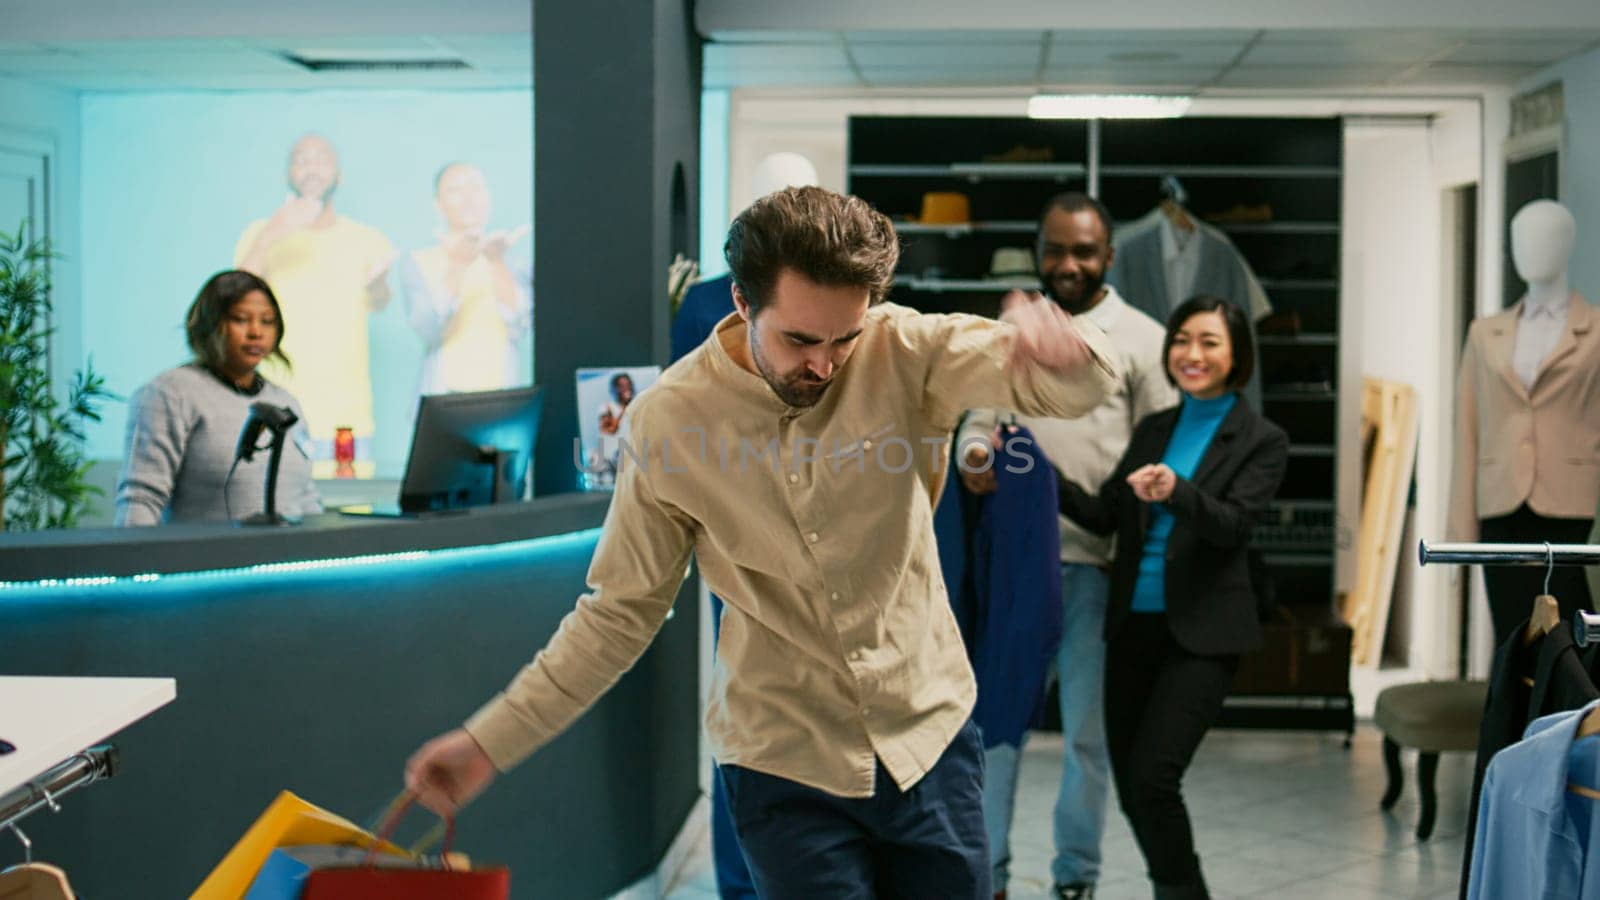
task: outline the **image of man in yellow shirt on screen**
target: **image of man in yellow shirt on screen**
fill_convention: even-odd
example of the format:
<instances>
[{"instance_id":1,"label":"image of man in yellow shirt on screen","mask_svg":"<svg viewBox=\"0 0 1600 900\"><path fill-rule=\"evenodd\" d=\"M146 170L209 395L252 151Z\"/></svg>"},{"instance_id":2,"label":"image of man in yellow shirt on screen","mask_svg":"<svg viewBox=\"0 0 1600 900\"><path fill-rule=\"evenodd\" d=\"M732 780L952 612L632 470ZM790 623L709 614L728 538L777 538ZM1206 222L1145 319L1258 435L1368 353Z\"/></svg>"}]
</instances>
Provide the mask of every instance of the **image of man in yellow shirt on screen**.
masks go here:
<instances>
[{"instance_id":1,"label":"image of man in yellow shirt on screen","mask_svg":"<svg viewBox=\"0 0 1600 900\"><path fill-rule=\"evenodd\" d=\"M308 133L292 145L287 174L291 194L270 217L252 222L242 233L235 250L235 266L257 274L271 284L287 319L303 325L287 332L281 348L292 364L292 369L272 359L262 364L264 377L288 389L302 403L315 449L314 474L323 478L333 474L333 442L337 429L350 428L355 436L356 474L369 477L372 470L370 445L374 427L372 386L369 371L368 313L381 311L391 298L386 279L396 255L391 241L375 228L336 214L332 198L340 180L339 156L327 138Z\"/></svg>"},{"instance_id":2,"label":"image of man in yellow shirt on screen","mask_svg":"<svg viewBox=\"0 0 1600 900\"><path fill-rule=\"evenodd\" d=\"M493 206L487 182L480 169L460 161L444 167L435 178L435 204L445 224L437 245L408 253L401 265L401 278L406 299L408 320L427 348L418 389L424 394L501 389L527 383L531 366L524 341L531 328L531 268L525 261L507 262L507 252L530 233L527 224L509 230L487 231Z\"/></svg>"}]
</instances>

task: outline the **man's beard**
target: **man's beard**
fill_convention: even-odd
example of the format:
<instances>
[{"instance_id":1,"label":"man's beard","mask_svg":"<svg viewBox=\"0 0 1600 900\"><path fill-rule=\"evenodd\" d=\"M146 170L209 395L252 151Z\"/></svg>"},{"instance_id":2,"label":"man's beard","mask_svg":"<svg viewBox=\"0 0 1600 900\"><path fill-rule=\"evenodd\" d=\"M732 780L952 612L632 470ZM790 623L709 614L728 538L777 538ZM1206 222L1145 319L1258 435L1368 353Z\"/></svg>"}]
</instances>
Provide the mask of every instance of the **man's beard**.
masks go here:
<instances>
[{"instance_id":1,"label":"man's beard","mask_svg":"<svg viewBox=\"0 0 1600 900\"><path fill-rule=\"evenodd\" d=\"M778 397L789 406L797 408L808 408L817 405L833 379L819 382L812 378L808 369L802 367L796 375L783 376L773 370L765 359L756 328L752 322L748 329L748 340L752 358L763 379Z\"/></svg>"},{"instance_id":2,"label":"man's beard","mask_svg":"<svg viewBox=\"0 0 1600 900\"><path fill-rule=\"evenodd\" d=\"M1099 295L1104 285L1104 275L1084 276L1075 281L1075 288L1066 293L1058 292L1056 278L1046 278L1042 280L1043 292L1069 314L1079 314L1088 309L1093 299Z\"/></svg>"}]
</instances>

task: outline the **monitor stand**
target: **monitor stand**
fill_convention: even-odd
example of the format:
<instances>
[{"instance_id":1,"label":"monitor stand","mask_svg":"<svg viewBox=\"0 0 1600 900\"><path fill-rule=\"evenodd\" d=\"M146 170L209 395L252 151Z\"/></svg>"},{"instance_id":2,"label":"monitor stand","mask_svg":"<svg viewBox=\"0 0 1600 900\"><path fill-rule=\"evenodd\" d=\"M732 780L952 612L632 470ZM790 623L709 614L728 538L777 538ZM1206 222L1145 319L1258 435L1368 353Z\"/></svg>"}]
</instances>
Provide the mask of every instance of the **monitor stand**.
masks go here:
<instances>
[{"instance_id":1,"label":"monitor stand","mask_svg":"<svg viewBox=\"0 0 1600 900\"><path fill-rule=\"evenodd\" d=\"M477 463L492 467L492 476L490 504L497 504L515 499L503 495L502 487L503 483L502 472L506 464L514 454L489 445L479 445L477 449Z\"/></svg>"}]
</instances>

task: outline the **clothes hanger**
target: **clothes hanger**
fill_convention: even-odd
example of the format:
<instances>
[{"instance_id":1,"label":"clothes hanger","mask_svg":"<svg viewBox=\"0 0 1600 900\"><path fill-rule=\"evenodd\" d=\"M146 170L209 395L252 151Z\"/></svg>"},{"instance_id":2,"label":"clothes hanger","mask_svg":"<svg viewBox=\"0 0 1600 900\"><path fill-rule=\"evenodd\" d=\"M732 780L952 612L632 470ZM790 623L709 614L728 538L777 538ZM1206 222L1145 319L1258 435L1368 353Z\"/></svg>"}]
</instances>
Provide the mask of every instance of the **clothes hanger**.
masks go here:
<instances>
[{"instance_id":1,"label":"clothes hanger","mask_svg":"<svg viewBox=\"0 0 1600 900\"><path fill-rule=\"evenodd\" d=\"M1187 192L1175 175L1168 174L1162 177L1160 184L1162 197L1159 206L1162 212L1175 227L1185 232L1193 232L1196 226L1184 207L1187 199Z\"/></svg>"},{"instance_id":2,"label":"clothes hanger","mask_svg":"<svg viewBox=\"0 0 1600 900\"><path fill-rule=\"evenodd\" d=\"M33 862L32 842L14 821L8 827L23 845L25 862L11 867L0 873L0 900L77 900L64 871L53 865Z\"/></svg>"},{"instance_id":3,"label":"clothes hanger","mask_svg":"<svg viewBox=\"0 0 1600 900\"><path fill-rule=\"evenodd\" d=\"M1547 554L1547 564L1543 592L1535 598L1531 616L1522 638L1522 647L1526 648L1531 646L1555 629L1561 623L1559 603L1555 597L1549 593L1549 583L1553 567L1553 551L1549 543L1545 542ZM1532 687L1534 682L1531 677L1523 676L1522 681L1527 686Z\"/></svg>"},{"instance_id":4,"label":"clothes hanger","mask_svg":"<svg viewBox=\"0 0 1600 900\"><path fill-rule=\"evenodd\" d=\"M1535 598L1532 613L1523 637L1523 647L1529 646L1552 631L1561 621L1558 601L1550 592L1550 582L1554 566L1553 549L1549 542L1544 542L1547 556L1547 561L1542 593Z\"/></svg>"}]
</instances>

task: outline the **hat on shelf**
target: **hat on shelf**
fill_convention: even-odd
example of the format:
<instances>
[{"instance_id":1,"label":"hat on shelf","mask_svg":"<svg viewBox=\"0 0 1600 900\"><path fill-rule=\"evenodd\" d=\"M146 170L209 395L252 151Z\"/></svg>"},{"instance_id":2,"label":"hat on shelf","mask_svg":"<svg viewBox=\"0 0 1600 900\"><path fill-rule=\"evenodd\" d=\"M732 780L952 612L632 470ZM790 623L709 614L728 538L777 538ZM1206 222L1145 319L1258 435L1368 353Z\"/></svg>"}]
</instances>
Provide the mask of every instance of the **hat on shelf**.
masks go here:
<instances>
[{"instance_id":1,"label":"hat on shelf","mask_svg":"<svg viewBox=\"0 0 1600 900\"><path fill-rule=\"evenodd\" d=\"M922 196L921 214L916 221L921 224L932 225L965 225L971 223L970 199L964 194L956 192L930 192Z\"/></svg>"},{"instance_id":2,"label":"hat on shelf","mask_svg":"<svg viewBox=\"0 0 1600 900\"><path fill-rule=\"evenodd\" d=\"M983 163L1033 163L1050 162L1054 160L1054 149L1049 146L1034 146L1018 143L1007 150L999 153L985 154L981 157Z\"/></svg>"},{"instance_id":3,"label":"hat on shelf","mask_svg":"<svg viewBox=\"0 0 1600 900\"><path fill-rule=\"evenodd\" d=\"M988 274L991 279L1003 279L1032 280L1038 278L1031 251L1025 248L1003 247L995 250L992 256Z\"/></svg>"},{"instance_id":4,"label":"hat on shelf","mask_svg":"<svg viewBox=\"0 0 1600 900\"><path fill-rule=\"evenodd\" d=\"M1268 203L1251 204L1247 203L1237 203L1230 208L1206 215L1206 219L1212 222L1222 224L1239 224L1271 222L1274 216L1272 206Z\"/></svg>"}]
</instances>

